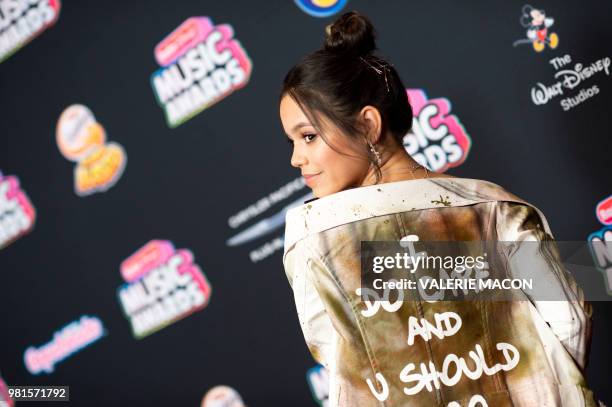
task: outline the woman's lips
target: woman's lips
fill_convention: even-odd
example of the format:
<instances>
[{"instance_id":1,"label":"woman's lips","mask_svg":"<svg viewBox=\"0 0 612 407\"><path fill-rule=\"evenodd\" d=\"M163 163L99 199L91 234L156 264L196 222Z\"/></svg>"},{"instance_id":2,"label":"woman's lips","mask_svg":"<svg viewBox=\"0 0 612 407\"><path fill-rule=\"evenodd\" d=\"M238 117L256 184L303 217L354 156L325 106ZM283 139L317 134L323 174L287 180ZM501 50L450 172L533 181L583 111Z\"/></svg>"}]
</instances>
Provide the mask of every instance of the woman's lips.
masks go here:
<instances>
[{"instance_id":1,"label":"woman's lips","mask_svg":"<svg viewBox=\"0 0 612 407\"><path fill-rule=\"evenodd\" d=\"M304 178L306 183L310 185L316 178L320 173L318 174L303 174L303 178Z\"/></svg>"}]
</instances>

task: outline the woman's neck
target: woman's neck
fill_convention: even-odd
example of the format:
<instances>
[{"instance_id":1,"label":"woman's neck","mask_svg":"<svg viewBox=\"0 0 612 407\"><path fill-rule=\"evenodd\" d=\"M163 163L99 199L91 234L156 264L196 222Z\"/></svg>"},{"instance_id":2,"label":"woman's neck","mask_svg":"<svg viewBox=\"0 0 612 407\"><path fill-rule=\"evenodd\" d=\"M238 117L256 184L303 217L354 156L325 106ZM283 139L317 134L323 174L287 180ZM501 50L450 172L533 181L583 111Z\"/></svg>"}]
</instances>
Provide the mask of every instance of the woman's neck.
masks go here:
<instances>
[{"instance_id":1,"label":"woman's neck","mask_svg":"<svg viewBox=\"0 0 612 407\"><path fill-rule=\"evenodd\" d=\"M406 180L424 178L431 176L425 168L421 166L402 148L396 148L388 159L381 165L381 172L382 176L378 183L385 183ZM360 186L372 185L376 183L376 170L372 165Z\"/></svg>"}]
</instances>

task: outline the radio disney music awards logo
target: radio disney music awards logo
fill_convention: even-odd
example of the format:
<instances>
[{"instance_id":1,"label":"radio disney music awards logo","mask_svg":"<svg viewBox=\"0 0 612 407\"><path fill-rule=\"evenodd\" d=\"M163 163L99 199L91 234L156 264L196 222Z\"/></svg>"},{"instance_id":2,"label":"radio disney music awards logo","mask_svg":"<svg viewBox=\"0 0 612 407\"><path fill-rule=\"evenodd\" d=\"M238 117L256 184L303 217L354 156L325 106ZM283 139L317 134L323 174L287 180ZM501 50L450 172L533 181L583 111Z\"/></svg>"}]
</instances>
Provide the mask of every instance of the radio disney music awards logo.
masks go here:
<instances>
[{"instance_id":1,"label":"radio disney music awards logo","mask_svg":"<svg viewBox=\"0 0 612 407\"><path fill-rule=\"evenodd\" d=\"M158 104L163 108L168 126L174 128L246 85L249 80L252 69L252 62L238 40L234 39L234 32L232 26L228 24L213 25L209 17L190 17L155 47L155 58L161 68L152 75L151 82Z\"/></svg>"},{"instance_id":2,"label":"radio disney music awards logo","mask_svg":"<svg viewBox=\"0 0 612 407\"><path fill-rule=\"evenodd\" d=\"M4 381L3 380L1 375L0 378L0 407L14 407L14 405L13 401L10 397L8 390L8 387Z\"/></svg>"},{"instance_id":3,"label":"radio disney music awards logo","mask_svg":"<svg viewBox=\"0 0 612 407\"><path fill-rule=\"evenodd\" d=\"M118 298L124 314L130 322L133 334L136 339L141 339L206 307L210 299L212 289L210 284L198 265L194 263L194 257L191 251L184 249L176 250L172 242L165 240L152 240L128 258L122 262L120 269L121 275L126 282L118 290Z\"/></svg>"},{"instance_id":4,"label":"radio disney music awards logo","mask_svg":"<svg viewBox=\"0 0 612 407\"><path fill-rule=\"evenodd\" d=\"M535 8L530 5L524 5L522 9L522 14L520 18L520 23L526 29L526 38L518 40L513 43L514 47L524 44L531 44L533 48L536 52L542 52L547 46L551 49L557 48L559 41L558 35L549 29L554 23L554 19L546 14L544 10Z\"/></svg>"},{"instance_id":5,"label":"radio disney music awards logo","mask_svg":"<svg viewBox=\"0 0 612 407\"><path fill-rule=\"evenodd\" d=\"M605 288L609 296L612 295L612 194L609 197L599 202L596 208L596 216L601 223L605 225L603 228L589 235L588 240L589 245L595 266L603 275L605 283Z\"/></svg>"},{"instance_id":6,"label":"radio disney music awards logo","mask_svg":"<svg viewBox=\"0 0 612 407\"><path fill-rule=\"evenodd\" d=\"M445 98L428 99L425 92L420 89L407 89L409 101L413 111L412 129L403 137L403 143L407 152L420 164L435 172L443 172L464 162L471 147L471 139L457 117L450 114L451 104L449 100Z\"/></svg>"},{"instance_id":7,"label":"radio disney music awards logo","mask_svg":"<svg viewBox=\"0 0 612 407\"><path fill-rule=\"evenodd\" d=\"M99 192L105 192L117 182L123 174L127 161L127 156L122 146L114 142L106 143L106 133L101 124L97 122L92 112L85 105L75 104L65 109L61 114L56 127L56 141L60 152L67 159L75 162L74 175L74 190L77 195L84 196Z\"/></svg>"},{"instance_id":8,"label":"radio disney music awards logo","mask_svg":"<svg viewBox=\"0 0 612 407\"><path fill-rule=\"evenodd\" d=\"M206 393L201 402L201 407L246 407L243 400L238 392L234 389L228 386L220 385L212 388Z\"/></svg>"},{"instance_id":9,"label":"radio disney music awards logo","mask_svg":"<svg viewBox=\"0 0 612 407\"><path fill-rule=\"evenodd\" d=\"M329 374L327 369L323 365L318 365L309 369L306 374L306 378L314 400L322 407L327 407L329 404Z\"/></svg>"},{"instance_id":10,"label":"radio disney music awards logo","mask_svg":"<svg viewBox=\"0 0 612 407\"><path fill-rule=\"evenodd\" d=\"M26 44L55 23L59 15L61 6L59 0L23 0L19 1L11 0L0 0L0 63L8 58Z\"/></svg>"},{"instance_id":11,"label":"radio disney music awards logo","mask_svg":"<svg viewBox=\"0 0 612 407\"><path fill-rule=\"evenodd\" d=\"M543 105L560 96L567 96L560 100L560 105L565 112L583 103L601 92L596 84L589 87L583 86L579 91L575 89L584 82L592 80L603 72L606 76L610 76L610 57L605 57L585 64L581 63L573 63L572 57L566 54L565 56L552 58L549 62L553 67L555 71L554 78L554 82L547 84L539 82L531 88L531 96L532 102L536 105ZM570 91L573 91L569 96L565 93Z\"/></svg>"},{"instance_id":12,"label":"radio disney music awards logo","mask_svg":"<svg viewBox=\"0 0 612 407\"><path fill-rule=\"evenodd\" d=\"M237 247L260 239L270 235L274 236L265 243L250 251L249 256L253 264L270 256L284 247L284 233L285 217L288 210L294 207L301 205L307 200L313 198L312 191L301 195L296 199L293 195L303 190L306 185L302 176L282 186L278 189L268 194L239 212L229 217L228 222L231 229L242 229L233 234L226 242L226 246ZM273 212L269 212L275 205L277 208ZM278 208L277 203L284 205Z\"/></svg>"},{"instance_id":13,"label":"radio disney music awards logo","mask_svg":"<svg viewBox=\"0 0 612 407\"><path fill-rule=\"evenodd\" d=\"M595 210L596 216L601 223L605 225L612 225L612 194L610 196L603 200L598 203Z\"/></svg>"},{"instance_id":14,"label":"radio disney music awards logo","mask_svg":"<svg viewBox=\"0 0 612 407\"><path fill-rule=\"evenodd\" d=\"M100 319L94 316L83 315L80 319L70 323L58 331L54 333L53 338L47 343L39 347L28 347L25 352L24 356L24 360L26 368L31 374L36 375L43 373L54 373L55 365L77 352L97 341L107 334Z\"/></svg>"},{"instance_id":15,"label":"radio disney music awards logo","mask_svg":"<svg viewBox=\"0 0 612 407\"><path fill-rule=\"evenodd\" d=\"M337 13L347 4L348 0L294 0L296 4L301 10L310 15L316 17L328 17L333 15Z\"/></svg>"},{"instance_id":16,"label":"radio disney music awards logo","mask_svg":"<svg viewBox=\"0 0 612 407\"><path fill-rule=\"evenodd\" d=\"M20 184L18 178L14 176L4 176L0 171L0 250L27 233L33 228L36 217L36 211L25 192L20 188Z\"/></svg>"}]
</instances>

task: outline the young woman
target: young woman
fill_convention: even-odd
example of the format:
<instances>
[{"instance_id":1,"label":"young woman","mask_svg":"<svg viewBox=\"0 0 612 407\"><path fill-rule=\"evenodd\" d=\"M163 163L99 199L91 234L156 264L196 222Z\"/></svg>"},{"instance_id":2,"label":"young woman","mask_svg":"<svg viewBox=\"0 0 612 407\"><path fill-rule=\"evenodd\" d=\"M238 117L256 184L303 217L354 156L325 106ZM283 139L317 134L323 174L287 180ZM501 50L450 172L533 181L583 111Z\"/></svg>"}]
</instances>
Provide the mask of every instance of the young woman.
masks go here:
<instances>
[{"instance_id":1,"label":"young woman","mask_svg":"<svg viewBox=\"0 0 612 407\"><path fill-rule=\"evenodd\" d=\"M294 294L299 319L307 345L315 359L330 371L330 406L596 406L583 376L590 335L591 309L571 276L560 268L549 248L538 243L554 239L544 216L537 208L490 182L432 173L412 159L403 147L402 138L411 129L412 113L404 86L393 66L373 54L376 48L372 24L363 15L353 12L344 14L327 29L324 48L306 56L285 76L280 99L280 116L284 130L293 146L291 165L299 169L316 198L287 213L283 263ZM429 301L418 299L398 303L368 301L361 297L360 245L362 241L535 241L539 249L525 255L518 245L504 252L503 262L516 273L524 256L557 295L557 301L542 301L525 291L521 301Z\"/></svg>"}]
</instances>

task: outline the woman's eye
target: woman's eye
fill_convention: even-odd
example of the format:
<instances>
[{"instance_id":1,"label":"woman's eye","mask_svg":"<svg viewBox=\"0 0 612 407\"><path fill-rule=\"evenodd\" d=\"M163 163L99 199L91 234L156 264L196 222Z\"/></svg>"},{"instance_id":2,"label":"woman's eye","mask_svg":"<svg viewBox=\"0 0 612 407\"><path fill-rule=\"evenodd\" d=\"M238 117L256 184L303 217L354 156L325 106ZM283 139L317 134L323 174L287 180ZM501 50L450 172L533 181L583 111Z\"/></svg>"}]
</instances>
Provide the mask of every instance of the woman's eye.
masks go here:
<instances>
[{"instance_id":1,"label":"woman's eye","mask_svg":"<svg viewBox=\"0 0 612 407\"><path fill-rule=\"evenodd\" d=\"M311 142L316 138L316 134L306 134L302 136L305 139L306 143L310 143Z\"/></svg>"}]
</instances>

